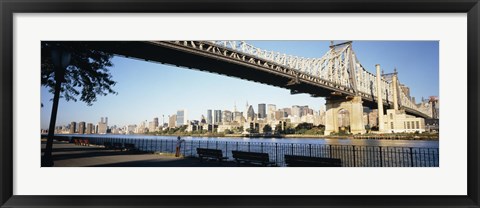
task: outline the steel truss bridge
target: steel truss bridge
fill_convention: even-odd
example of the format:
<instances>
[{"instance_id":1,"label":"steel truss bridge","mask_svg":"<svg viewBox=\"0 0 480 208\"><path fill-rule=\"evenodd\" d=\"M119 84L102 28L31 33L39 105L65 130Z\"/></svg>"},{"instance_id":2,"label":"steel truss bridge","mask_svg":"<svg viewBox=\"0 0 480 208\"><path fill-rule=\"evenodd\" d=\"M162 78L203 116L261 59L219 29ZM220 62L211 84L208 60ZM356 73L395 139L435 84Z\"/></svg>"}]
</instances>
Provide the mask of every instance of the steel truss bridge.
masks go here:
<instances>
[{"instance_id":1,"label":"steel truss bridge","mask_svg":"<svg viewBox=\"0 0 480 208\"><path fill-rule=\"evenodd\" d=\"M244 79L289 89L292 94L301 93L307 93L314 97L351 96L361 96L365 107L377 108L377 88L380 87L383 106L393 109L393 88L397 88L398 107L409 114L426 118L432 118L432 109L429 103L416 104L405 91L403 85L397 81L397 87L393 84L391 75L382 75L379 87L376 82L376 75L367 71L358 60L352 46L352 42L347 42L331 46L327 53L319 58L307 58L290 55L278 52L260 49L244 41L119 41L88 42L92 48L123 56L211 72Z\"/></svg>"}]
</instances>

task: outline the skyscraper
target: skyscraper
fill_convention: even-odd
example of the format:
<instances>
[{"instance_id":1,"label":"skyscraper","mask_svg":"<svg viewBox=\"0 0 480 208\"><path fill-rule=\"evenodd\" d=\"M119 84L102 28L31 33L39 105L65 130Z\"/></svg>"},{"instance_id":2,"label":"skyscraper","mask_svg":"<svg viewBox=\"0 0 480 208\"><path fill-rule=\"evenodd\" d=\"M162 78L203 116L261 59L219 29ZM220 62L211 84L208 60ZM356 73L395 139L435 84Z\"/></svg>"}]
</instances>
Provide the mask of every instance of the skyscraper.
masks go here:
<instances>
[{"instance_id":1,"label":"skyscraper","mask_svg":"<svg viewBox=\"0 0 480 208\"><path fill-rule=\"evenodd\" d=\"M186 111L184 110L178 110L176 116L176 126L179 127L183 125L186 125Z\"/></svg>"},{"instance_id":2,"label":"skyscraper","mask_svg":"<svg viewBox=\"0 0 480 208\"><path fill-rule=\"evenodd\" d=\"M106 134L107 132L107 127L108 129L107 123L108 118L107 120L106 118L104 122L104 118L102 117L101 117L101 121L98 124L98 132L96 133L101 134Z\"/></svg>"},{"instance_id":3,"label":"skyscraper","mask_svg":"<svg viewBox=\"0 0 480 208\"><path fill-rule=\"evenodd\" d=\"M258 104L258 118L261 119L262 119L266 118L266 104L262 103L263 104Z\"/></svg>"},{"instance_id":4,"label":"skyscraper","mask_svg":"<svg viewBox=\"0 0 480 208\"><path fill-rule=\"evenodd\" d=\"M275 113L274 117L275 115L274 119L277 120L281 120L284 116L284 111L282 110L277 110L279 111L275 111Z\"/></svg>"},{"instance_id":5,"label":"skyscraper","mask_svg":"<svg viewBox=\"0 0 480 208\"><path fill-rule=\"evenodd\" d=\"M247 121L253 121L255 118L255 113L253 107L250 105L247 112Z\"/></svg>"},{"instance_id":6,"label":"skyscraper","mask_svg":"<svg viewBox=\"0 0 480 208\"><path fill-rule=\"evenodd\" d=\"M220 110L214 110L214 124L218 124L222 122L222 111Z\"/></svg>"},{"instance_id":7,"label":"skyscraper","mask_svg":"<svg viewBox=\"0 0 480 208\"><path fill-rule=\"evenodd\" d=\"M86 134L92 134L94 129L93 128L93 124L92 123L88 123L86 129Z\"/></svg>"},{"instance_id":8,"label":"skyscraper","mask_svg":"<svg viewBox=\"0 0 480 208\"><path fill-rule=\"evenodd\" d=\"M301 112L302 114L301 109L301 107L297 105L293 105L295 106L292 106L291 111L291 115L294 117L301 117Z\"/></svg>"},{"instance_id":9,"label":"skyscraper","mask_svg":"<svg viewBox=\"0 0 480 208\"><path fill-rule=\"evenodd\" d=\"M85 134L85 129L86 127L85 122L81 121L83 122L79 122L79 129L78 130L79 134Z\"/></svg>"},{"instance_id":10,"label":"skyscraper","mask_svg":"<svg viewBox=\"0 0 480 208\"><path fill-rule=\"evenodd\" d=\"M207 120L206 118L207 124L212 124L213 122L212 110L207 110Z\"/></svg>"},{"instance_id":11,"label":"skyscraper","mask_svg":"<svg viewBox=\"0 0 480 208\"><path fill-rule=\"evenodd\" d=\"M233 113L230 111L226 110L222 112L222 122L232 122L233 118Z\"/></svg>"},{"instance_id":12,"label":"skyscraper","mask_svg":"<svg viewBox=\"0 0 480 208\"><path fill-rule=\"evenodd\" d=\"M234 112L234 121L238 122L239 123L243 123L244 119L243 118L243 113L241 112Z\"/></svg>"},{"instance_id":13,"label":"skyscraper","mask_svg":"<svg viewBox=\"0 0 480 208\"><path fill-rule=\"evenodd\" d=\"M72 134L76 133L76 122L71 122L70 126L69 133Z\"/></svg>"},{"instance_id":14,"label":"skyscraper","mask_svg":"<svg viewBox=\"0 0 480 208\"><path fill-rule=\"evenodd\" d=\"M272 104L268 104L267 109L267 116L268 120L274 120L275 118L276 105Z\"/></svg>"},{"instance_id":15,"label":"skyscraper","mask_svg":"<svg viewBox=\"0 0 480 208\"><path fill-rule=\"evenodd\" d=\"M174 114L174 115L169 116L168 126L169 128L173 128L176 127L177 117L178 116Z\"/></svg>"}]
</instances>

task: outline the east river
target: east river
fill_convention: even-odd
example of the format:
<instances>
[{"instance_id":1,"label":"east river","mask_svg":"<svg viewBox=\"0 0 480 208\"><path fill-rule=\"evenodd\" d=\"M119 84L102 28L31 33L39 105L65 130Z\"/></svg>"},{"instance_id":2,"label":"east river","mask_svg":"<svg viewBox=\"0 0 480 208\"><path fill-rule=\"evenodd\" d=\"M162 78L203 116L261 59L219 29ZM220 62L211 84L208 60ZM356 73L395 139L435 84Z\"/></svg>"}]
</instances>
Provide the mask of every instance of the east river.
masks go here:
<instances>
[{"instance_id":1,"label":"east river","mask_svg":"<svg viewBox=\"0 0 480 208\"><path fill-rule=\"evenodd\" d=\"M233 142L278 143L310 144L329 145L344 145L367 146L378 146L401 147L430 148L439 148L439 141L425 140L387 140L363 139L335 138L331 139L327 138L259 138L237 137L196 137L186 136L181 138L187 141L193 140L196 141L200 140L205 141L224 141ZM178 136L161 136L139 135L126 135L104 134L99 135L97 134L89 134L79 135L75 134L71 135L67 134L62 136L89 137L116 138L141 139L159 139L163 140L167 139L176 139Z\"/></svg>"}]
</instances>

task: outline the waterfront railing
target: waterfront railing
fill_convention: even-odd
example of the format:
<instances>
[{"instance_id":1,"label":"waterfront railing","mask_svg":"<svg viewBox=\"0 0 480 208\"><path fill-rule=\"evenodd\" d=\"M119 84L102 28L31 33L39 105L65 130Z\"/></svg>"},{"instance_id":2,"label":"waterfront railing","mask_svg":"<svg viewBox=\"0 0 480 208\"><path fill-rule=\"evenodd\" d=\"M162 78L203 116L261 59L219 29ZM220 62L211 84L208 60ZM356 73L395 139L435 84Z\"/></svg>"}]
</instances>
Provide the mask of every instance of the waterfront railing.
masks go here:
<instances>
[{"instance_id":1,"label":"waterfront railing","mask_svg":"<svg viewBox=\"0 0 480 208\"><path fill-rule=\"evenodd\" d=\"M196 148L218 149L223 151L224 156L233 160L231 151L244 151L251 152L268 153L271 162L275 162L277 166L285 166L284 155L293 155L341 159L343 167L439 167L439 148L433 148L404 147L382 146L337 145L319 144L287 143L257 142L220 141L204 140L188 140L183 143L181 149L182 156L191 157L197 157ZM57 138L73 142L74 139L88 139L91 145L103 145L105 142L127 144L126 143L134 144L139 151L151 152L174 153L176 149L176 139L131 138L95 137L61 136Z\"/></svg>"}]
</instances>

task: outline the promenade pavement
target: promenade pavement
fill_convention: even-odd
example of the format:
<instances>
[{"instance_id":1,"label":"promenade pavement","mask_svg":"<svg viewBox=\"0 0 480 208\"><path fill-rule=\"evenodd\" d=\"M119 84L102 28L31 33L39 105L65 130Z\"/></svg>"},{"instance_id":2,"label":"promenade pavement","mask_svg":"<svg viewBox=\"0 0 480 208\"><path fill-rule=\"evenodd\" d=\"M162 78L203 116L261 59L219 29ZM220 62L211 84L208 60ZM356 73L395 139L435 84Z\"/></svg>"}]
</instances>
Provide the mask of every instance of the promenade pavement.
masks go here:
<instances>
[{"instance_id":1,"label":"promenade pavement","mask_svg":"<svg viewBox=\"0 0 480 208\"><path fill-rule=\"evenodd\" d=\"M175 158L173 154L134 153L134 152L115 150L108 150L100 146L78 146L71 143L63 142L54 142L52 155L54 162L54 167L233 167L237 166L235 162L229 161L220 163L217 161L205 161L201 162L198 158L182 157ZM45 142L42 142L42 155L45 147Z\"/></svg>"}]
</instances>

